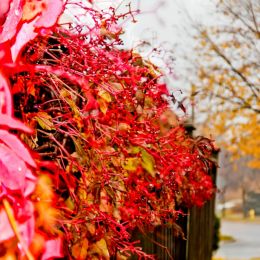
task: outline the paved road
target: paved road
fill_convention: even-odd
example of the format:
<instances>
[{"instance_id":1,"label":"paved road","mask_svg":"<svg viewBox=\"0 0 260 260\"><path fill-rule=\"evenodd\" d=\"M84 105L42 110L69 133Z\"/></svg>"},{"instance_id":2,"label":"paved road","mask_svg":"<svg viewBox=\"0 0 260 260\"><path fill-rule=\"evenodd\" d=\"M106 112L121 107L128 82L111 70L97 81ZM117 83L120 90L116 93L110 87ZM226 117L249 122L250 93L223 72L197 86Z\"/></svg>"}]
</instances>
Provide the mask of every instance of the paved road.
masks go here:
<instances>
[{"instance_id":1,"label":"paved road","mask_svg":"<svg viewBox=\"0 0 260 260\"><path fill-rule=\"evenodd\" d=\"M235 238L236 242L226 243L221 243L220 248L217 252L216 256L219 257L230 260L246 260L252 258L260 257L260 223L251 223L237 222L223 221L222 219L221 228L221 233L225 235L230 235Z\"/></svg>"}]
</instances>

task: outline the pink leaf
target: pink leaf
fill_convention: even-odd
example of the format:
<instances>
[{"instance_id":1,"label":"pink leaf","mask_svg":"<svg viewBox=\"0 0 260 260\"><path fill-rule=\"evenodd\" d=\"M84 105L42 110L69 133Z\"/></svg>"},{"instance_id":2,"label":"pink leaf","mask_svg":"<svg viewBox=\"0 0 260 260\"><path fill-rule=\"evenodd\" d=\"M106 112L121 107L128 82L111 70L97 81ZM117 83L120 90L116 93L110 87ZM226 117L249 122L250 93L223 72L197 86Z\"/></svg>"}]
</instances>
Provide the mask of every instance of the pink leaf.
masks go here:
<instances>
[{"instance_id":1,"label":"pink leaf","mask_svg":"<svg viewBox=\"0 0 260 260\"><path fill-rule=\"evenodd\" d=\"M20 231L20 234L28 248L33 238L34 234L35 221L34 216L34 207L32 202L27 200L26 203L22 209L23 211L24 216L26 220L25 222L20 223L19 227Z\"/></svg>"},{"instance_id":2,"label":"pink leaf","mask_svg":"<svg viewBox=\"0 0 260 260\"><path fill-rule=\"evenodd\" d=\"M0 140L3 142L16 153L17 157L18 156L32 167L36 167L36 165L31 155L28 150L19 139L18 137L12 134L5 130L0 130Z\"/></svg>"},{"instance_id":3,"label":"pink leaf","mask_svg":"<svg viewBox=\"0 0 260 260\"><path fill-rule=\"evenodd\" d=\"M34 190L36 185L36 181L37 179L28 168L25 175L26 179L25 188L23 195L26 197L30 195Z\"/></svg>"},{"instance_id":4,"label":"pink leaf","mask_svg":"<svg viewBox=\"0 0 260 260\"><path fill-rule=\"evenodd\" d=\"M30 179L26 179L25 189L23 195L26 197L30 195L34 190L36 185L35 180Z\"/></svg>"},{"instance_id":5,"label":"pink leaf","mask_svg":"<svg viewBox=\"0 0 260 260\"><path fill-rule=\"evenodd\" d=\"M2 183L3 185L11 190L19 190L23 191L25 188L25 176L27 169L27 168L23 160L16 156L16 155L13 151L3 144L0 143L0 187Z\"/></svg>"},{"instance_id":6,"label":"pink leaf","mask_svg":"<svg viewBox=\"0 0 260 260\"><path fill-rule=\"evenodd\" d=\"M10 128L13 129L17 129L28 133L32 133L32 130L26 126L21 122L16 119L15 119L8 115L2 114L0 114L0 126L2 126L8 129Z\"/></svg>"},{"instance_id":7,"label":"pink leaf","mask_svg":"<svg viewBox=\"0 0 260 260\"><path fill-rule=\"evenodd\" d=\"M13 0L10 5L10 9L6 17L0 37L0 44L12 39L16 34L16 40L14 46L12 46L12 53L13 61L16 61L17 58L24 45L36 37L38 33L34 32L36 28L48 28L54 26L63 10L64 6L63 1L59 0L53 1L54 0L36 1L28 1L24 3L20 0ZM2 13L7 9L5 1ZM17 29L20 22L22 22L22 26L21 29ZM0 9L0 19L1 17L1 7Z\"/></svg>"},{"instance_id":8,"label":"pink leaf","mask_svg":"<svg viewBox=\"0 0 260 260\"><path fill-rule=\"evenodd\" d=\"M0 210L0 243L8 239L9 239L14 236L14 233L9 221L8 217L5 211L4 210Z\"/></svg>"},{"instance_id":9,"label":"pink leaf","mask_svg":"<svg viewBox=\"0 0 260 260\"><path fill-rule=\"evenodd\" d=\"M6 18L5 22L3 26L3 29L0 35L0 43L6 42L14 37L17 31L17 27L22 16L22 11L21 0L13 0L10 5L10 8Z\"/></svg>"},{"instance_id":10,"label":"pink leaf","mask_svg":"<svg viewBox=\"0 0 260 260\"><path fill-rule=\"evenodd\" d=\"M4 112L11 116L12 112L12 97L10 91L9 85L7 81L4 76L3 76L0 71L0 114ZM1 121L0 123L1 125Z\"/></svg>"},{"instance_id":11,"label":"pink leaf","mask_svg":"<svg viewBox=\"0 0 260 260\"><path fill-rule=\"evenodd\" d=\"M12 0L3 0L1 1L0 10L0 27L3 24L6 18L6 15L8 11L10 6L10 1Z\"/></svg>"},{"instance_id":12,"label":"pink leaf","mask_svg":"<svg viewBox=\"0 0 260 260\"><path fill-rule=\"evenodd\" d=\"M19 223L21 222L17 222L19 229L21 235L27 247L29 247L30 244L34 235L35 219L34 221L33 212L34 210L33 205L31 202L27 202L26 207L26 208L30 208L30 213L31 217L27 218L25 222ZM11 238L15 235L11 226L7 215L5 211L1 209L0 214L0 243Z\"/></svg>"},{"instance_id":13,"label":"pink leaf","mask_svg":"<svg viewBox=\"0 0 260 260\"><path fill-rule=\"evenodd\" d=\"M38 34L34 32L36 20L34 20L29 23L24 23L18 33L15 39L15 43L12 45L11 50L12 56L12 60L15 62L20 52L25 44L34 39L37 35Z\"/></svg>"},{"instance_id":14,"label":"pink leaf","mask_svg":"<svg viewBox=\"0 0 260 260\"><path fill-rule=\"evenodd\" d=\"M45 251L42 256L41 260L53 259L55 257L63 257L62 248L62 242L60 238L56 239L46 241L45 246Z\"/></svg>"},{"instance_id":15,"label":"pink leaf","mask_svg":"<svg viewBox=\"0 0 260 260\"><path fill-rule=\"evenodd\" d=\"M52 26L57 22L58 18L62 12L64 7L63 1L61 0L55 0L57 1L49 0L45 0L45 9L43 9L42 14L38 20L37 19L36 27L40 28L41 27L48 28Z\"/></svg>"}]
</instances>

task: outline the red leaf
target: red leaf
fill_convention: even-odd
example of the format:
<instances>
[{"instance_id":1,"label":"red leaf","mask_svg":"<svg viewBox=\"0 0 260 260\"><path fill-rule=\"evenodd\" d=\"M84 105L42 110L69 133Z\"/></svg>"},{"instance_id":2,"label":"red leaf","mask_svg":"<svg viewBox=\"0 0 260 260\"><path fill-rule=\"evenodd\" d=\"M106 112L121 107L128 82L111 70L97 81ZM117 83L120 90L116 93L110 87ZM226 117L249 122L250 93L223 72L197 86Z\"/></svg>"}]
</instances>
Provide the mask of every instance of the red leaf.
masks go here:
<instances>
[{"instance_id":1,"label":"red leaf","mask_svg":"<svg viewBox=\"0 0 260 260\"><path fill-rule=\"evenodd\" d=\"M87 99L87 103L84 108L84 111L88 111L96 109L100 106L99 105L95 98L90 94L88 94L90 93L86 94L88 101Z\"/></svg>"},{"instance_id":2,"label":"red leaf","mask_svg":"<svg viewBox=\"0 0 260 260\"><path fill-rule=\"evenodd\" d=\"M6 43L0 43L0 60L1 64L8 63L10 63L12 60L11 55L11 51L9 42L4 42Z\"/></svg>"},{"instance_id":3,"label":"red leaf","mask_svg":"<svg viewBox=\"0 0 260 260\"><path fill-rule=\"evenodd\" d=\"M0 187L3 183L3 185L11 190L20 190L23 194L24 198L33 192L35 185L36 177L32 173L26 166L23 160L16 155L14 151L13 151L3 144L0 143Z\"/></svg>"}]
</instances>

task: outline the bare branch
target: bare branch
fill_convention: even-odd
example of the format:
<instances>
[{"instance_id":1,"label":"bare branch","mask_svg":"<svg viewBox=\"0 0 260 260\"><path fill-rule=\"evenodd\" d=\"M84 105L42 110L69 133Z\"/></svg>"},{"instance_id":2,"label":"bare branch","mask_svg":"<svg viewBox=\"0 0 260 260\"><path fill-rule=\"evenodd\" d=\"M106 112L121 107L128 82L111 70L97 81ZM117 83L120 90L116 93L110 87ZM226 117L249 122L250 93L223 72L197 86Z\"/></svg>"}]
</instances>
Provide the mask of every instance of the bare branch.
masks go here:
<instances>
[{"instance_id":1,"label":"bare branch","mask_svg":"<svg viewBox=\"0 0 260 260\"><path fill-rule=\"evenodd\" d=\"M216 53L220 57L228 64L232 71L237 75L248 85L251 90L252 94L257 98L258 98L258 95L259 89L244 76L240 71L235 68L231 61L220 49L215 43L209 36L210 35L206 34L206 38L210 43L212 45L213 49Z\"/></svg>"}]
</instances>

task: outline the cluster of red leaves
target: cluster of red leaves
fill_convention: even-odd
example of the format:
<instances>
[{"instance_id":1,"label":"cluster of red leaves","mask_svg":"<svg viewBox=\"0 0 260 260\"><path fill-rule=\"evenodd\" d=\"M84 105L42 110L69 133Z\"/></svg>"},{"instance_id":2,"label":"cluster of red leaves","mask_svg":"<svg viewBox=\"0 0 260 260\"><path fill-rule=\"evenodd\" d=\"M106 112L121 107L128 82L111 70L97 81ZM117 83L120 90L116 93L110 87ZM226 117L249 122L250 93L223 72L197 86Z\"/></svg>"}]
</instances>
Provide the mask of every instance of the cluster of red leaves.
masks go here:
<instances>
[{"instance_id":1,"label":"cluster of red leaves","mask_svg":"<svg viewBox=\"0 0 260 260\"><path fill-rule=\"evenodd\" d=\"M91 21L86 25L57 25L56 21L64 6L58 0L59 6L53 6L50 1L13 1L3 26L0 44L0 58L2 62L0 74L2 96L0 124L5 139L0 135L0 162L1 220L4 219L5 226L0 226L0 241L5 249L9 246L9 239L15 237L14 226L7 224L13 222L18 229L16 236L25 254L29 257L33 254L44 259L61 256L58 250L51 250L54 242L59 243L58 237L64 237L63 247L65 255L78 259L109 259L112 255L124 260L131 254L146 256L131 238L131 233L134 229L149 230L156 226L174 222L182 206L201 205L212 196L214 189L211 178L208 174L211 165L210 156L213 147L210 141L204 138L194 139L187 135L184 128L179 126L177 118L170 109L165 97L169 94L161 73L155 66L132 51L119 49L121 29L116 22L127 15L116 15L113 9L106 13L99 12L85 6L81 6ZM8 131L13 128L27 132L30 130L13 117L11 100L13 95L14 102L14 115L35 131L30 135L19 135L29 147L40 155L40 160L33 155L34 159L19 139ZM13 30L6 31L7 26L11 26L8 19L14 20L19 17ZM19 247L16 240L11 240L15 253L19 253ZM35 248L35 242L41 237L42 243L40 250ZM47 234L53 238L49 240L43 234ZM45 19L51 15L56 19ZM8 225L10 232L4 230ZM5 238L2 234L10 234ZM13 207L13 212L7 213ZM27 36L22 38L25 31Z\"/></svg>"}]
</instances>

